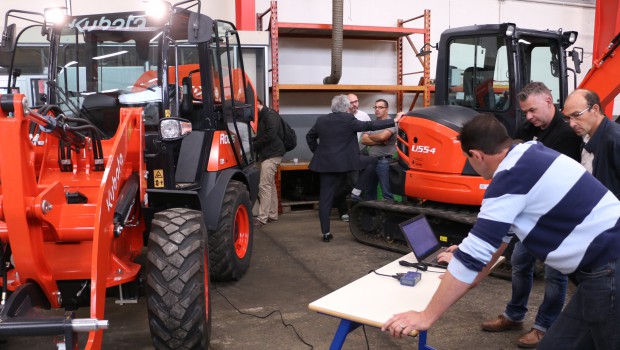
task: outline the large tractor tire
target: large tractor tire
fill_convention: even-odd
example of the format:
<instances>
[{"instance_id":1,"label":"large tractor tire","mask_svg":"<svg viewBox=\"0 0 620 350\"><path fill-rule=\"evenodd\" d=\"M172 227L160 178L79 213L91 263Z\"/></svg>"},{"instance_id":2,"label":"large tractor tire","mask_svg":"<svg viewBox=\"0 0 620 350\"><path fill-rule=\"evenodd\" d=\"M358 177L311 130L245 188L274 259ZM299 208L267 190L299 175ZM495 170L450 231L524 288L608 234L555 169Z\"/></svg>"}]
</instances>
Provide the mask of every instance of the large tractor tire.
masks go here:
<instances>
[{"instance_id":1,"label":"large tractor tire","mask_svg":"<svg viewBox=\"0 0 620 350\"><path fill-rule=\"evenodd\" d=\"M227 187L219 217L219 225L217 230L209 233L209 242L211 270L211 277L217 281L225 281L238 280L245 274L249 267L252 251L253 232L251 212L251 203L249 193L246 186L238 181L231 180Z\"/></svg>"},{"instance_id":2,"label":"large tractor tire","mask_svg":"<svg viewBox=\"0 0 620 350\"><path fill-rule=\"evenodd\" d=\"M153 344L156 349L207 349L210 341L211 321L207 233L201 212L182 208L174 208L158 212L153 218L149 237L146 267L147 279L147 300L149 323Z\"/></svg>"}]
</instances>

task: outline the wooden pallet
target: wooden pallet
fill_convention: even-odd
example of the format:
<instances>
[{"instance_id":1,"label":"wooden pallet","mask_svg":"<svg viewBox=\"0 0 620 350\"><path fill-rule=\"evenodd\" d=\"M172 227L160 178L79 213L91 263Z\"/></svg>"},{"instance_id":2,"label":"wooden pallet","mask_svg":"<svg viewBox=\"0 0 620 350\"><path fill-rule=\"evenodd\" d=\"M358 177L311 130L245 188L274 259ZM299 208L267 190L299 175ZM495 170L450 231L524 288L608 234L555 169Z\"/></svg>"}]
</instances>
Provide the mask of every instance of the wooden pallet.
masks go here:
<instances>
[{"instance_id":1,"label":"wooden pallet","mask_svg":"<svg viewBox=\"0 0 620 350\"><path fill-rule=\"evenodd\" d=\"M319 201L287 201L285 202L281 202L282 212L283 213L287 213L292 211L311 210L318 210Z\"/></svg>"}]
</instances>

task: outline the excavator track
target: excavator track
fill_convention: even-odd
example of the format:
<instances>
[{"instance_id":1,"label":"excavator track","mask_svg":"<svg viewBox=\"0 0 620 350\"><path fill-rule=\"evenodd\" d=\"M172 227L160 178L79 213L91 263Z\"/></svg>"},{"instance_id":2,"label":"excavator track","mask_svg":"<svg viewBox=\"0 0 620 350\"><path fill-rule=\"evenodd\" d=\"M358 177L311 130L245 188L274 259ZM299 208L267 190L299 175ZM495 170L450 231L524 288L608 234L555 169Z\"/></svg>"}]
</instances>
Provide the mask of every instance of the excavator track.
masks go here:
<instances>
[{"instance_id":1,"label":"excavator track","mask_svg":"<svg viewBox=\"0 0 620 350\"><path fill-rule=\"evenodd\" d=\"M440 240L446 243L460 243L476 220L479 208L474 206L462 206L428 201L418 204L391 203L384 201L364 201L351 206L350 215L350 231L356 239L364 244L405 254L411 252L398 227L399 223L419 214L425 214L434 228L438 232L437 228L445 229L450 226L450 234L444 237L440 234Z\"/></svg>"}]
</instances>

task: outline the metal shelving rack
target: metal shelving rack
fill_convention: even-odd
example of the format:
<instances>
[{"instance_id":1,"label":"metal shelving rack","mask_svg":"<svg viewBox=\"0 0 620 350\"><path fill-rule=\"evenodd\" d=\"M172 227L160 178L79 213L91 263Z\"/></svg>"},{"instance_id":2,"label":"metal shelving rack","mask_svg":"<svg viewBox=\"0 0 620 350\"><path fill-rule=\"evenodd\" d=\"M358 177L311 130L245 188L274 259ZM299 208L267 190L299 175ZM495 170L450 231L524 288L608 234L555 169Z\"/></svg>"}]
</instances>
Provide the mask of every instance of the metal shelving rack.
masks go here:
<instances>
[{"instance_id":1,"label":"metal shelving rack","mask_svg":"<svg viewBox=\"0 0 620 350\"><path fill-rule=\"evenodd\" d=\"M303 92L313 91L356 92L379 92L396 94L398 111L403 110L404 93L414 93L414 98L408 111L414 107L419 95L423 96L424 106L430 106L430 95L433 88L430 83L430 59L428 55L417 57L422 67L420 71L403 73L403 40L406 40L416 55L420 53L411 39L411 35L423 35L424 46L430 43L430 10L424 10L424 14L407 20L399 20L396 27L359 26L349 25L343 25L343 39L358 39L395 41L397 48L397 73L395 85L356 85L334 84L279 84L279 37L331 38L331 24L318 24L278 22L277 1L271 1L269 9L262 13L257 14L257 30L262 30L262 18L270 13L269 26L271 44L272 76L272 108L279 111L280 91ZM421 74L419 85L403 85L403 75ZM404 24L420 19L424 22L422 28L405 28Z\"/></svg>"}]
</instances>

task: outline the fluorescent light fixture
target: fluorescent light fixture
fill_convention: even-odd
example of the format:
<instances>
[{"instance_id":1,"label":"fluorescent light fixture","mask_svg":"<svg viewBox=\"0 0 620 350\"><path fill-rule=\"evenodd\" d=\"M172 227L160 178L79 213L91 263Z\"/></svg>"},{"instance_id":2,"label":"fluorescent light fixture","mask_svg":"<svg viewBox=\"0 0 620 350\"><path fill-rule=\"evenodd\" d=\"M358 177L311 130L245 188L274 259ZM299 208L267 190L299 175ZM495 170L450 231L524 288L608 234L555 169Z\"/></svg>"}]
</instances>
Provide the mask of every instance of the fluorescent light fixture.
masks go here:
<instances>
[{"instance_id":1,"label":"fluorescent light fixture","mask_svg":"<svg viewBox=\"0 0 620 350\"><path fill-rule=\"evenodd\" d=\"M64 65L64 68L67 68L74 65L78 63L77 61L72 61L68 62L68 63Z\"/></svg>"},{"instance_id":2,"label":"fluorescent light fixture","mask_svg":"<svg viewBox=\"0 0 620 350\"><path fill-rule=\"evenodd\" d=\"M110 93L118 91L118 89L116 88L112 89L110 89L101 91L101 93Z\"/></svg>"},{"instance_id":3,"label":"fluorescent light fixture","mask_svg":"<svg viewBox=\"0 0 620 350\"><path fill-rule=\"evenodd\" d=\"M120 55L125 54L129 51L123 50L118 52L104 55L100 56L93 57L93 60L99 60L103 59Z\"/></svg>"}]
</instances>

